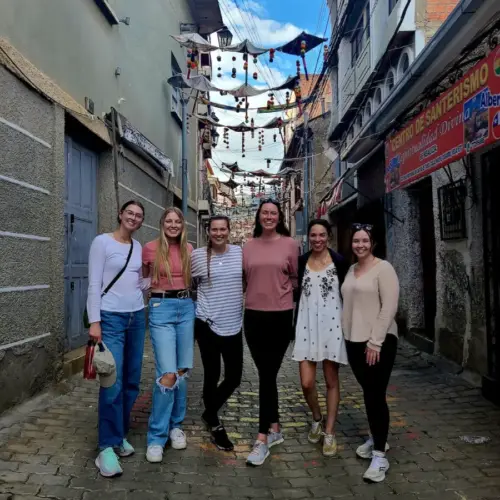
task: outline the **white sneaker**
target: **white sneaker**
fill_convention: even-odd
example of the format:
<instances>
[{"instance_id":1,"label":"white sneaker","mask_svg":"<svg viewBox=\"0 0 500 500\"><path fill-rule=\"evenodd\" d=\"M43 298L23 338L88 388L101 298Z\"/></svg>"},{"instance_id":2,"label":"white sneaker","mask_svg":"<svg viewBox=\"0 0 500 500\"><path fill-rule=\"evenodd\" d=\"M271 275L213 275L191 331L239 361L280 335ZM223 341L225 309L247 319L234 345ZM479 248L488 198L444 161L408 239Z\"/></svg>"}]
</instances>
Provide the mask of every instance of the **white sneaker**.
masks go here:
<instances>
[{"instance_id":1,"label":"white sneaker","mask_svg":"<svg viewBox=\"0 0 500 500\"><path fill-rule=\"evenodd\" d=\"M163 447L159 445L150 445L147 449L146 458L148 462L153 463L158 463L162 462L163 454Z\"/></svg>"},{"instance_id":2,"label":"white sneaker","mask_svg":"<svg viewBox=\"0 0 500 500\"><path fill-rule=\"evenodd\" d=\"M386 473L389 469L390 465L388 461L385 457L385 454L377 451L373 451L373 457L371 463L369 467L363 475L363 479L368 482L373 482L378 483L384 481L386 476Z\"/></svg>"},{"instance_id":3,"label":"white sneaker","mask_svg":"<svg viewBox=\"0 0 500 500\"><path fill-rule=\"evenodd\" d=\"M178 450L186 449L187 445L187 441L185 433L179 428L175 428L170 431L171 448Z\"/></svg>"},{"instance_id":4,"label":"white sneaker","mask_svg":"<svg viewBox=\"0 0 500 500\"><path fill-rule=\"evenodd\" d=\"M373 450L374 442L372 437L369 437L369 438L364 444L359 446L356 450L356 453L358 457L365 459L371 459ZM386 443L385 448L386 453L390 448L388 444Z\"/></svg>"}]
</instances>

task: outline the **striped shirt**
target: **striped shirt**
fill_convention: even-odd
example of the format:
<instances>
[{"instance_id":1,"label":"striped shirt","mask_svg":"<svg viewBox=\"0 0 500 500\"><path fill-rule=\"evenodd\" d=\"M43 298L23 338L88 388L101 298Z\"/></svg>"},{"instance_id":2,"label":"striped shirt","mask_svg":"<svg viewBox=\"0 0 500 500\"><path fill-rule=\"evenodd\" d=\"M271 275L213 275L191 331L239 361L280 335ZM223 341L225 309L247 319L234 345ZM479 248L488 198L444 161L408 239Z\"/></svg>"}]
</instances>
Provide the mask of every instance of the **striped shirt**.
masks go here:
<instances>
[{"instance_id":1,"label":"striped shirt","mask_svg":"<svg viewBox=\"0 0 500 500\"><path fill-rule=\"evenodd\" d=\"M223 254L216 254L212 251L210 262L210 281L207 275L207 247L195 249L191 257L193 279L197 280L198 286L196 314L197 318L208 323L212 331L221 336L228 336L238 334L242 327L243 305L243 295L242 270L243 260L241 247L233 245L227 245L227 251Z\"/></svg>"}]
</instances>

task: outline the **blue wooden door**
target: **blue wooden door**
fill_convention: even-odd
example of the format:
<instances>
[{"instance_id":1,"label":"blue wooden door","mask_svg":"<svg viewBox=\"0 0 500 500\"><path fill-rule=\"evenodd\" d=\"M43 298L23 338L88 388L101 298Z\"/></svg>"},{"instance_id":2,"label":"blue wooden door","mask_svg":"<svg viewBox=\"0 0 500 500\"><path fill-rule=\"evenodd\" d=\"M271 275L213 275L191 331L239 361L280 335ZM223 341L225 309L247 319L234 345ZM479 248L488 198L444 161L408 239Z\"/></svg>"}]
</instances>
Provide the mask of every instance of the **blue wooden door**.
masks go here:
<instances>
[{"instance_id":1,"label":"blue wooden door","mask_svg":"<svg viewBox=\"0 0 500 500\"><path fill-rule=\"evenodd\" d=\"M65 146L66 179L65 200L65 300L65 323L67 338L67 346L69 350L82 346L86 343L88 333L83 326L82 317L86 303L88 284L88 258L90 246L97 230L97 196L96 192L97 176L97 155L76 143L71 138L65 137Z\"/></svg>"}]
</instances>

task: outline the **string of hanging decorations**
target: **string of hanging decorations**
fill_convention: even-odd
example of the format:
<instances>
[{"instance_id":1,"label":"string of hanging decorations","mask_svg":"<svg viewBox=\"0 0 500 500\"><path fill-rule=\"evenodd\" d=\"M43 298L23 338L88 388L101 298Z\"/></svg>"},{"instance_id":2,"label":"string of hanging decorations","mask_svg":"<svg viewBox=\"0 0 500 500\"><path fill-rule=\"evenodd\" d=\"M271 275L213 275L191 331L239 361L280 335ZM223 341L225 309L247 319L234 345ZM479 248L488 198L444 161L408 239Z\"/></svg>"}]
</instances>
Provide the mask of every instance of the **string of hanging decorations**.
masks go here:
<instances>
[{"instance_id":1,"label":"string of hanging decorations","mask_svg":"<svg viewBox=\"0 0 500 500\"><path fill-rule=\"evenodd\" d=\"M255 111L259 114L263 114L279 112L297 108L300 104L296 101L291 102L289 90L286 93L286 104L275 104L271 107L268 102L264 107L249 107L248 111ZM227 105L211 101L202 96L198 98L202 104L227 111L241 112L241 107ZM301 105L304 106L314 100L314 96L308 96L301 99ZM224 92L222 95L226 95Z\"/></svg>"}]
</instances>

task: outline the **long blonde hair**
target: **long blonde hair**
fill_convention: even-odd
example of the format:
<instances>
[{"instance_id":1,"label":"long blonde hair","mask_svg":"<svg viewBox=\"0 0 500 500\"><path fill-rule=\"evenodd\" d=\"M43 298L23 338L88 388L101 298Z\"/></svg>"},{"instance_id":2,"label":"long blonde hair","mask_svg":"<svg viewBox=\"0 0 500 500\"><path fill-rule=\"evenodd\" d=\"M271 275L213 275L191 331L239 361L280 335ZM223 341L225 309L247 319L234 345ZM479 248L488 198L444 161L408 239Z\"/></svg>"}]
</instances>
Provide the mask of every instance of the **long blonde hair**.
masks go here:
<instances>
[{"instance_id":1,"label":"long blonde hair","mask_svg":"<svg viewBox=\"0 0 500 500\"><path fill-rule=\"evenodd\" d=\"M173 212L182 220L182 230L179 238L182 272L186 288L189 288L191 284L191 257L189 252L185 219L181 210L175 207L169 207L164 212L160 220L160 235L158 241L159 243L156 250L155 260L153 266L153 281L157 283L159 282L162 266L165 271L168 281L172 284L171 266L169 260L169 244L164 229L164 223L167 216Z\"/></svg>"}]
</instances>

